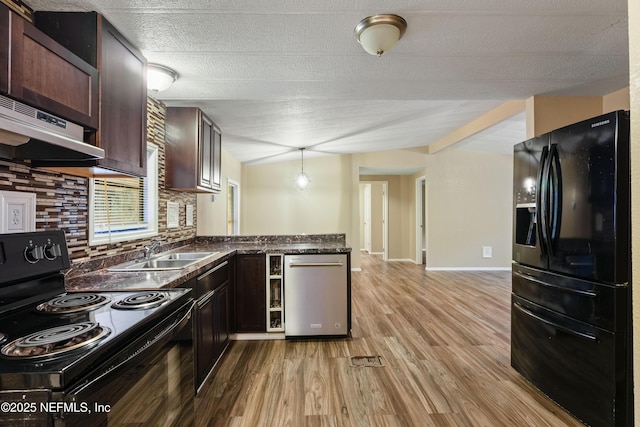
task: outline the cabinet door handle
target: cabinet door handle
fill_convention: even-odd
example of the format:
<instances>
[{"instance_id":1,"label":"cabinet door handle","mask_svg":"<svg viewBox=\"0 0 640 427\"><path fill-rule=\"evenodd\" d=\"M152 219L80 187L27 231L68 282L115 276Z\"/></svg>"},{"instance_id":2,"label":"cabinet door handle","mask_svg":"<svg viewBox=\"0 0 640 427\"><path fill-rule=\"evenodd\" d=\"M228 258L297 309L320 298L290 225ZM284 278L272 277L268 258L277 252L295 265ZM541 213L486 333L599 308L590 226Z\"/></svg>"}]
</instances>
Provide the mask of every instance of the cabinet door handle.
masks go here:
<instances>
[{"instance_id":1,"label":"cabinet door handle","mask_svg":"<svg viewBox=\"0 0 640 427\"><path fill-rule=\"evenodd\" d=\"M228 261L224 261L224 262L220 264L208 271L201 275L202 276L197 277L197 280L200 280L215 272L228 264Z\"/></svg>"}]
</instances>

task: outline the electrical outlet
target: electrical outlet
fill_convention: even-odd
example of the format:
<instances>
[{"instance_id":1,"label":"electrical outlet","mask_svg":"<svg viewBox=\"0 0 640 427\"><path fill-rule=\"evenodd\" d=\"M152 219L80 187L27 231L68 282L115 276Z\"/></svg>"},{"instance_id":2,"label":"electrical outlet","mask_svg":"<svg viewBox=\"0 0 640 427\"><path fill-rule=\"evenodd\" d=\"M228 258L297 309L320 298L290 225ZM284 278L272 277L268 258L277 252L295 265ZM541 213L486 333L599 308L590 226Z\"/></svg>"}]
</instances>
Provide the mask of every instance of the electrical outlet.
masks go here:
<instances>
[{"instance_id":1,"label":"electrical outlet","mask_svg":"<svg viewBox=\"0 0 640 427\"><path fill-rule=\"evenodd\" d=\"M32 193L9 191L0 191L0 233L10 233L34 231L36 219L36 194Z\"/></svg>"},{"instance_id":2,"label":"electrical outlet","mask_svg":"<svg viewBox=\"0 0 640 427\"><path fill-rule=\"evenodd\" d=\"M483 258L492 258L492 247L490 246L483 246L482 249L482 254Z\"/></svg>"},{"instance_id":3,"label":"electrical outlet","mask_svg":"<svg viewBox=\"0 0 640 427\"><path fill-rule=\"evenodd\" d=\"M24 205L20 204L13 204L9 203L8 206L8 220L7 229L13 231L18 230L22 230L24 226L24 213L25 215Z\"/></svg>"}]
</instances>

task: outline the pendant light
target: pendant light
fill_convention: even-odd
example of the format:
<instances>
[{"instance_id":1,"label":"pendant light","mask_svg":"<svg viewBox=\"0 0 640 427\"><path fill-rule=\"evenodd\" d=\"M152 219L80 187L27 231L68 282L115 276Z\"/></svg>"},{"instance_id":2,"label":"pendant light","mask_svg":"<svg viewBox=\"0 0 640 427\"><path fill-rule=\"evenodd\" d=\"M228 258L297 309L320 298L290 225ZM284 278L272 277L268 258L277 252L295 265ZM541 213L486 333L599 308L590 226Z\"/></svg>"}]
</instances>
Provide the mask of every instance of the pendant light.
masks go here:
<instances>
[{"instance_id":1,"label":"pendant light","mask_svg":"<svg viewBox=\"0 0 640 427\"><path fill-rule=\"evenodd\" d=\"M379 14L365 18L358 23L354 30L356 38L366 52L380 57L384 53L390 51L404 34L407 28L407 24L404 18L393 14Z\"/></svg>"},{"instance_id":2,"label":"pendant light","mask_svg":"<svg viewBox=\"0 0 640 427\"><path fill-rule=\"evenodd\" d=\"M304 157L303 155L305 148L299 148L299 149L301 153L301 172L297 175L295 179L296 187L300 190L305 190L308 186L311 181L310 180L308 176L304 171Z\"/></svg>"}]
</instances>

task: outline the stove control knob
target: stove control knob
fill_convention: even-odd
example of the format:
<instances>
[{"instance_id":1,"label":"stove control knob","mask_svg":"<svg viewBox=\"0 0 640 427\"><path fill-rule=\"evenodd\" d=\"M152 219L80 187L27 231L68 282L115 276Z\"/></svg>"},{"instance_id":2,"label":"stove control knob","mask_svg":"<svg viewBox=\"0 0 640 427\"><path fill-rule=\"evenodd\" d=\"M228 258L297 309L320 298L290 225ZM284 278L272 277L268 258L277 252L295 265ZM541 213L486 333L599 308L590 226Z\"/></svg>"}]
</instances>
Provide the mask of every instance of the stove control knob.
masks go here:
<instances>
[{"instance_id":1,"label":"stove control knob","mask_svg":"<svg viewBox=\"0 0 640 427\"><path fill-rule=\"evenodd\" d=\"M44 258L44 252L43 247L39 246L30 246L24 249L24 256L26 260L30 263L35 263Z\"/></svg>"},{"instance_id":2,"label":"stove control knob","mask_svg":"<svg viewBox=\"0 0 640 427\"><path fill-rule=\"evenodd\" d=\"M44 255L45 258L49 260L53 260L62 255L61 250L60 244L48 242L44 247L43 249Z\"/></svg>"}]
</instances>

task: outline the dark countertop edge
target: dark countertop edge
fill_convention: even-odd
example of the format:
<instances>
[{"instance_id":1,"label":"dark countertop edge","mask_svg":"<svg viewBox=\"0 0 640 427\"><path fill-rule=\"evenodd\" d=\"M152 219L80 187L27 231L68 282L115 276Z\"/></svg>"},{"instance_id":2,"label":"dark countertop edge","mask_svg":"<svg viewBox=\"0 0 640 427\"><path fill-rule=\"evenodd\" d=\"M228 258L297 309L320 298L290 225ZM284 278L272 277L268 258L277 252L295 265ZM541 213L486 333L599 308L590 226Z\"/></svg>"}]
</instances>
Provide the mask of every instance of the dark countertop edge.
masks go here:
<instances>
[{"instance_id":1,"label":"dark countertop edge","mask_svg":"<svg viewBox=\"0 0 640 427\"><path fill-rule=\"evenodd\" d=\"M351 253L352 249L341 242L323 243L319 242L260 244L253 242L240 243L236 242L212 243L205 243L201 241L166 252L195 252L212 251L218 253L211 258L204 259L184 269L147 272L110 272L106 268L65 278L65 285L68 292L87 291L142 290L179 287L193 278L198 276L237 255L274 254L304 254Z\"/></svg>"}]
</instances>

